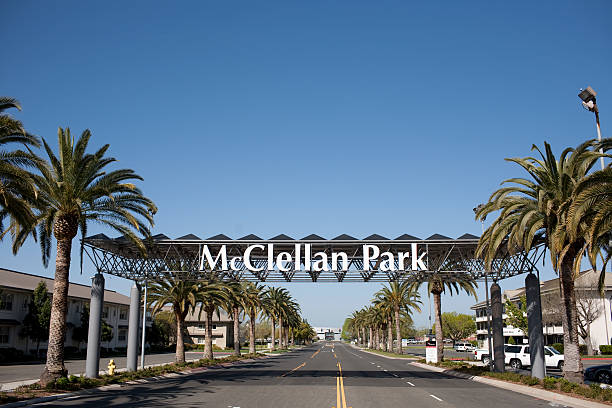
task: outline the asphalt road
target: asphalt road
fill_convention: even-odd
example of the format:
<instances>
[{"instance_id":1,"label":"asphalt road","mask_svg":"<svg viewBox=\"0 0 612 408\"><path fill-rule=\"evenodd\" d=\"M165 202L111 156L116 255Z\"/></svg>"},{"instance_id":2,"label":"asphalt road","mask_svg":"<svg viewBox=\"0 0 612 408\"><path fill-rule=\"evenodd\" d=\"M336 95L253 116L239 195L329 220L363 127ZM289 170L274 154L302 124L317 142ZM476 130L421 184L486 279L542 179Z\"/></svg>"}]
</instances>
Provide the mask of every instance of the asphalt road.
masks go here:
<instances>
[{"instance_id":1,"label":"asphalt road","mask_svg":"<svg viewBox=\"0 0 612 408\"><path fill-rule=\"evenodd\" d=\"M44 369L44 363L33 363L31 364L20 364L0 366L0 384L18 381L34 379L38 378ZM175 362L175 353L165 353L161 354L145 355L145 364L157 364ZM77 375L85 372L85 360L67 360L64 364L69 373ZM114 359L117 368L125 368L127 364L127 357L106 357L100 359L100 370L105 370L111 358ZM203 352L186 352L186 359L198 359L203 357ZM215 356L222 356L227 355L230 353L215 353ZM138 367L140 364L140 355L138 361Z\"/></svg>"},{"instance_id":2,"label":"asphalt road","mask_svg":"<svg viewBox=\"0 0 612 408\"><path fill-rule=\"evenodd\" d=\"M357 408L374 407L489 407L494 404L496 408L536 407L551 406L548 402L468 380L453 377L415 367L405 360L391 359L361 351L345 344L324 342L289 353L269 358L223 367L210 368L188 375L158 380L154 382L131 385L40 405L93 407L106 406L163 406L241 408L294 407Z\"/></svg>"}]
</instances>

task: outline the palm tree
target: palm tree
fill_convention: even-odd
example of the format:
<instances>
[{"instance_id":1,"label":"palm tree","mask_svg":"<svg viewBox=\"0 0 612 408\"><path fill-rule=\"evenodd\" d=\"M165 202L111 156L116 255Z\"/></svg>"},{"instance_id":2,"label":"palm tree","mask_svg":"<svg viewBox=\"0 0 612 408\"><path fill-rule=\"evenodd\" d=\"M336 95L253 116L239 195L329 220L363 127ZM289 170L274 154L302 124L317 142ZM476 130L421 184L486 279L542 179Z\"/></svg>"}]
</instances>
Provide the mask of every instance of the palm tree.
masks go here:
<instances>
[{"instance_id":1,"label":"palm tree","mask_svg":"<svg viewBox=\"0 0 612 408\"><path fill-rule=\"evenodd\" d=\"M282 348L282 328L284 313L290 297L286 288L270 287L266 295L264 305L265 313L270 319L272 332L271 335L272 350L275 350L275 331L277 320L280 324L279 341L279 347Z\"/></svg>"},{"instance_id":2,"label":"palm tree","mask_svg":"<svg viewBox=\"0 0 612 408\"><path fill-rule=\"evenodd\" d=\"M200 319L203 310L205 314L205 341L204 358L209 359L213 359L212 339L212 326L213 316L215 313L219 314L219 309L227 302L228 294L225 283L213 279L211 280L199 282L198 291L196 298L196 303L200 306L198 319Z\"/></svg>"},{"instance_id":3,"label":"palm tree","mask_svg":"<svg viewBox=\"0 0 612 408\"><path fill-rule=\"evenodd\" d=\"M64 344L66 328L67 297L72 241L80 229L83 239L86 235L88 223L92 221L113 229L135 244L144 254L145 246L135 233L138 232L144 236L149 236L149 225L153 226L153 217L157 207L130 181L143 179L132 170L127 169L107 171L106 167L116 159L104 156L110 145L104 146L93 154L85 153L92 133L87 129L76 141L71 137L69 128L64 131L61 127L58 131L59 158L43 138L43 143L50 162L35 161L36 168L41 174L32 174L37 190L37 195L34 203L36 216L34 220L15 234L13 238L13 247L19 249L29 234L37 233L42 252L44 265L48 265L53 235L57 241L56 266L46 366L41 376L41 384L47 384L66 374L64 363Z\"/></svg>"},{"instance_id":4,"label":"palm tree","mask_svg":"<svg viewBox=\"0 0 612 408\"><path fill-rule=\"evenodd\" d=\"M227 297L226 296L226 301L223 306L229 317L232 316L233 324L234 350L234 356L241 356L240 347L240 321L241 309L243 309L243 287L237 282L227 283L225 288Z\"/></svg>"},{"instance_id":5,"label":"palm tree","mask_svg":"<svg viewBox=\"0 0 612 408\"><path fill-rule=\"evenodd\" d=\"M402 282L396 282L390 282L389 286L385 286L379 291L375 295L378 300L388 304L391 308L393 312L395 321L395 328L397 343L397 352L402 355L402 348L400 328L400 313L403 309L410 315L412 309L416 310L420 313L420 295L413 284L406 281Z\"/></svg>"},{"instance_id":6,"label":"palm tree","mask_svg":"<svg viewBox=\"0 0 612 408\"><path fill-rule=\"evenodd\" d=\"M36 162L41 160L30 152L20 150L8 151L2 149L3 147L14 143L23 145L24 147L31 146L40 147L38 138L26 132L22 123L4 112L11 108L22 110L19 102L12 98L0 97L0 241L11 228L5 230L3 220L9 216L16 229L22 228L33 222L34 216L30 203L35 199L36 189L31 174L25 169L34 167ZM19 247L13 247L14 253Z\"/></svg>"},{"instance_id":7,"label":"palm tree","mask_svg":"<svg viewBox=\"0 0 612 408\"><path fill-rule=\"evenodd\" d=\"M441 308L441 294L448 290L451 296L455 293L457 294L462 290L472 296L477 297L476 291L477 283L471 277L466 275L446 276L441 273L432 273L427 278L427 288L434 301L434 311L435 319L434 326L436 339L437 357L438 361L442 361L444 357L443 349L444 350L442 325ZM424 283L424 279L413 284L417 287Z\"/></svg>"},{"instance_id":8,"label":"palm tree","mask_svg":"<svg viewBox=\"0 0 612 408\"><path fill-rule=\"evenodd\" d=\"M386 345L383 340L383 346L385 351L392 351L393 347L393 336L392 332L393 322L393 309L391 304L384 299L374 299L373 304L380 314L382 330L387 330L386 339L387 337Z\"/></svg>"},{"instance_id":9,"label":"palm tree","mask_svg":"<svg viewBox=\"0 0 612 408\"><path fill-rule=\"evenodd\" d=\"M263 309L267 291L264 286L249 282L242 283L243 289L242 305L249 318L249 354L256 354L256 343L255 331L256 319L258 315Z\"/></svg>"},{"instance_id":10,"label":"palm tree","mask_svg":"<svg viewBox=\"0 0 612 408\"><path fill-rule=\"evenodd\" d=\"M149 289L149 298L148 302L152 309L152 314L156 314L165 306L170 305L175 316L177 337L176 341L175 362L181 363L185 362L185 351L183 334L185 327L185 319L190 310L193 310L196 304L196 298L200 289L198 285L192 282L187 282L181 279L174 277L167 277L152 284Z\"/></svg>"},{"instance_id":11,"label":"palm tree","mask_svg":"<svg viewBox=\"0 0 612 408\"><path fill-rule=\"evenodd\" d=\"M495 191L484 206L476 214L477 219L483 219L491 212L500 211L498 217L485 232L480 240L477 255L484 258L488 268L499 253L506 251L513 253L521 251L528 252L534 248L543 245L549 250L553 268L560 275L561 297L563 309L562 320L564 335L564 377L570 381L583 382L582 365L579 354L578 331L578 319L574 286L574 279L580 271L580 261L587 248L585 237L584 223L578 222L573 232L570 226L575 218L569 217L568 210L572 207L575 191L578 184L583 181L601 154L592 150L596 142L590 140L574 148L565 149L557 161L549 144L545 143L545 154L534 145L532 149L539 153L540 158L531 157L506 159L521 166L529 175L531 179L519 178L510 179L503 182L511 184ZM574 210L581 204L575 204Z\"/></svg>"}]
</instances>

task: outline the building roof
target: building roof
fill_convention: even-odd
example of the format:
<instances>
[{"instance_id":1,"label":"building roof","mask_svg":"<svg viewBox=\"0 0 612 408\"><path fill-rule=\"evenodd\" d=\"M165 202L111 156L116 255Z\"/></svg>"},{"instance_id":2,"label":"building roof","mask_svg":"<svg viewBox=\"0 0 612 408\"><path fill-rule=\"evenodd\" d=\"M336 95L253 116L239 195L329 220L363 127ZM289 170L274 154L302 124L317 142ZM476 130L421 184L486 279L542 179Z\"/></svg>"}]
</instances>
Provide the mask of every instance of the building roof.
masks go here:
<instances>
[{"instance_id":1,"label":"building roof","mask_svg":"<svg viewBox=\"0 0 612 408\"><path fill-rule=\"evenodd\" d=\"M599 277L599 272L591 269L581 272L575 282L575 287L583 289L597 289ZM555 278L550 280L540 282L540 291L541 295L558 291L559 289L559 278ZM518 300L521 296L525 295L525 287L520 287L522 288L505 290L504 289L502 297L505 299L509 299L512 301ZM612 273L606 271L605 276L605 286L606 290L612 289ZM471 309L474 310L485 307L486 301L482 301L471 306Z\"/></svg>"},{"instance_id":2,"label":"building roof","mask_svg":"<svg viewBox=\"0 0 612 408\"><path fill-rule=\"evenodd\" d=\"M29 291L33 291L38 285L41 280L45 282L49 293L53 292L54 279L42 276L0 268L0 286L2 287ZM91 286L70 282L68 292L68 296L74 298L91 299ZM110 303L129 305L131 301L129 297L111 290L104 290L104 301Z\"/></svg>"}]
</instances>

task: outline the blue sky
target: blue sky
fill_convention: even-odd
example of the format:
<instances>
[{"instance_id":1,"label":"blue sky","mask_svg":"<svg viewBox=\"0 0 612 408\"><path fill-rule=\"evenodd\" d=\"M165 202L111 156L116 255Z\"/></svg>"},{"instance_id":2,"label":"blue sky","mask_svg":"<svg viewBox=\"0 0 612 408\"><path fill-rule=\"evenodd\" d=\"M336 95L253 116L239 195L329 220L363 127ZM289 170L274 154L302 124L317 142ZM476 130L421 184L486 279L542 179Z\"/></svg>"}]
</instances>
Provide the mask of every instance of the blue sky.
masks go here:
<instances>
[{"instance_id":1,"label":"blue sky","mask_svg":"<svg viewBox=\"0 0 612 408\"><path fill-rule=\"evenodd\" d=\"M522 173L503 158L529 155L531 144L550 140L556 151L595 136L593 116L579 106L578 89L590 85L598 91L603 133L612 128L610 111L612 51L611 4L605 1L471 2L467 5L454 2L285 2L41 2L7 1L0 16L5 62L0 65L0 93L20 99L24 110L16 115L33 132L56 144L57 126L68 126L75 132L92 129L92 147L108 143L120 166L133 168L146 179L140 186L159 206L154 232L176 237L192 232L204 238L222 232L236 239L251 232L265 238L282 233L298 238L313 232L331 238L343 233L362 238L374 232L392 238L406 232L423 238L437 232L454 238L466 232L481 233L471 211L505 179ZM369 301L377 284L294 284L289 286L312 325L340 325L347 314ZM14 257L6 240L0 244L0 266L50 276L54 265L44 270L36 244L29 243ZM467 311L474 300L466 296L443 297L443 310ZM91 264L79 275L76 249L70 279L87 283L92 273ZM129 282L109 276L106 286L128 294ZM502 288L520 287L523 277L502 282ZM427 323L427 301L424 313L414 318L419 326ZM542 277L554 277L545 266Z\"/></svg>"}]
</instances>

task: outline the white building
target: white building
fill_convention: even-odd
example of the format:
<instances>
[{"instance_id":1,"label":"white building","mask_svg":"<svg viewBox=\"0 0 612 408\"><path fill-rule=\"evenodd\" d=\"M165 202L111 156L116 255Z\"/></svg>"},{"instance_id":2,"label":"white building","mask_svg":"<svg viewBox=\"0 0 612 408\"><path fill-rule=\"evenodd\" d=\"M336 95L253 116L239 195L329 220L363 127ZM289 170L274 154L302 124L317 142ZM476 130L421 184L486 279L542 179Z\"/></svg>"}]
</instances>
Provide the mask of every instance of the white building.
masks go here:
<instances>
[{"instance_id":1,"label":"white building","mask_svg":"<svg viewBox=\"0 0 612 408\"><path fill-rule=\"evenodd\" d=\"M605 273L605 280L604 297L600 296L598 289L599 272L589 270L581 273L574 283L577 295L577 307L582 308L583 312L587 311L594 319L590 326L590 336L593 349L598 350L600 345L610 345L612 333L612 273ZM559 279L557 278L539 283L542 301L543 329L546 344L563 343L563 329L560 318L561 308L559 301ZM477 337L480 347L486 347L487 331L487 317L485 301L475 304L470 308L476 312ZM508 317L504 310L502 317L504 322L503 334L505 344L512 337L516 343L528 343L527 334L521 330L506 323ZM525 295L525 287L517 289L503 291L503 303L507 299L518 305L521 301L521 297ZM584 339L580 338L580 343L584 345Z\"/></svg>"},{"instance_id":2,"label":"white building","mask_svg":"<svg viewBox=\"0 0 612 408\"><path fill-rule=\"evenodd\" d=\"M341 328L319 327L313 327L314 331L317 333L317 337L321 340L327 340L332 341L330 340L340 341L342 332Z\"/></svg>"},{"instance_id":3,"label":"white building","mask_svg":"<svg viewBox=\"0 0 612 408\"><path fill-rule=\"evenodd\" d=\"M21 324L28 312L28 307L34 290L41 281L45 282L48 292L52 296L54 280L46 277L9 270L0 268L0 348L14 348L25 352L28 347L31 352L36 352L36 344L28 339L21 336ZM102 317L113 329L113 339L108 342L101 342L101 347L112 349L127 347L128 322L130 299L129 297L110 290L105 290ZM72 339L73 329L81 325L81 313L85 305L89 305L91 294L91 286L74 283L69 283L68 296L67 329L65 347L79 347L78 343ZM46 350L47 342L41 342L41 350ZM80 344L81 349L86 348L86 342Z\"/></svg>"}]
</instances>

